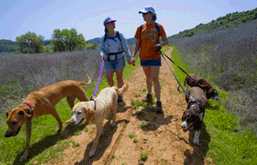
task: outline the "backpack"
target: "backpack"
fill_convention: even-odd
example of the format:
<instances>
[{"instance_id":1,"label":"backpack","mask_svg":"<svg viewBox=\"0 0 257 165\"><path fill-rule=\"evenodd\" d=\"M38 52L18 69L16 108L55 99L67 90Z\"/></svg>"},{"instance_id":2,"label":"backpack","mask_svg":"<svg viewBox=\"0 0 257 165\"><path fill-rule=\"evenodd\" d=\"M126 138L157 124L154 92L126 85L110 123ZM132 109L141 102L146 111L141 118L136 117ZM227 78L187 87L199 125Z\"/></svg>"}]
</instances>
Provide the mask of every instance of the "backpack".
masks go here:
<instances>
[{"instance_id":1,"label":"backpack","mask_svg":"<svg viewBox=\"0 0 257 165\"><path fill-rule=\"evenodd\" d=\"M160 30L159 24L155 22L155 26L157 31L158 31L158 44L159 44ZM140 33L141 35L143 25L141 25L140 28ZM140 39L140 45L141 43L141 37Z\"/></svg>"},{"instance_id":2,"label":"backpack","mask_svg":"<svg viewBox=\"0 0 257 165\"><path fill-rule=\"evenodd\" d=\"M125 51L122 51L114 53L110 53L106 54L108 55L108 61L110 61L109 55L116 55L115 59L117 60L117 54L123 53ZM116 36L117 37L112 37L114 38L110 37L108 38L113 38L111 39L118 37L119 41L120 39L121 46L123 49L122 44L122 42L120 37L120 33L117 31L115 32ZM104 38L103 42L104 40L104 44L107 39L107 33L105 33Z\"/></svg>"},{"instance_id":3,"label":"backpack","mask_svg":"<svg viewBox=\"0 0 257 165\"><path fill-rule=\"evenodd\" d=\"M120 35L118 31L115 32L115 33L118 38L120 41L120 43L122 43L121 40ZM104 43L106 41L107 37L107 33L105 33L104 38ZM115 36L114 38L116 38Z\"/></svg>"}]
</instances>

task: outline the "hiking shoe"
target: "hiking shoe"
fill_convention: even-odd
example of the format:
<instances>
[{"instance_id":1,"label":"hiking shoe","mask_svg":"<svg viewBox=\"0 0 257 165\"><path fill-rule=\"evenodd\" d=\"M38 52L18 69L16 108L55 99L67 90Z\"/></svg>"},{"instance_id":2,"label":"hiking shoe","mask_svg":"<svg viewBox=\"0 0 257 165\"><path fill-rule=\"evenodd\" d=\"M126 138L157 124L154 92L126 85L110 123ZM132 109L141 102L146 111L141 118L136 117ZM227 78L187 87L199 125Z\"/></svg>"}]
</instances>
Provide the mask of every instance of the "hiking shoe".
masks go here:
<instances>
[{"instance_id":1,"label":"hiking shoe","mask_svg":"<svg viewBox=\"0 0 257 165\"><path fill-rule=\"evenodd\" d=\"M161 101L157 101L156 103L157 113L163 113L162 106L162 105Z\"/></svg>"},{"instance_id":2,"label":"hiking shoe","mask_svg":"<svg viewBox=\"0 0 257 165\"><path fill-rule=\"evenodd\" d=\"M122 96L118 96L118 102L123 102L123 100Z\"/></svg>"},{"instance_id":3,"label":"hiking shoe","mask_svg":"<svg viewBox=\"0 0 257 165\"><path fill-rule=\"evenodd\" d=\"M148 93L146 97L141 101L146 102L151 102L152 104L152 94L150 94Z\"/></svg>"}]
</instances>

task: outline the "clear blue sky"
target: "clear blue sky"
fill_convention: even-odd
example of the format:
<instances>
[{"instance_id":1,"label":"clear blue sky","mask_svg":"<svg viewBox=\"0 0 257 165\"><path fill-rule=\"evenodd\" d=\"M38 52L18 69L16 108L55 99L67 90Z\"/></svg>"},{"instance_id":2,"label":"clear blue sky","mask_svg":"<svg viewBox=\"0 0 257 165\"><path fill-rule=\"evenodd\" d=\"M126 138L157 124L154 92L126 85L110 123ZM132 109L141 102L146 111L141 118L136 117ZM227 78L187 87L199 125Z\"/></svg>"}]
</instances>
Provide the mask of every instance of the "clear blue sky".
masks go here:
<instances>
[{"instance_id":1,"label":"clear blue sky","mask_svg":"<svg viewBox=\"0 0 257 165\"><path fill-rule=\"evenodd\" d=\"M34 32L38 35L42 35L46 39L50 39L55 29L68 29L75 28L80 33L82 33L86 40L92 39L96 37L101 37L104 33L103 20L109 16L112 18L117 20L116 25L116 30L120 31L127 38L135 37L134 36L136 28L144 22L142 16L137 12L142 9L147 5L150 5L155 8L157 15L157 22L163 24L168 37L186 29L190 29L201 23L207 23L221 16L238 11L239 12L251 10L257 7L257 0L128 0L124 1L118 0L7 0L1 2L0 9L0 39L7 39L15 41L16 37L24 34L29 31Z\"/></svg>"}]
</instances>

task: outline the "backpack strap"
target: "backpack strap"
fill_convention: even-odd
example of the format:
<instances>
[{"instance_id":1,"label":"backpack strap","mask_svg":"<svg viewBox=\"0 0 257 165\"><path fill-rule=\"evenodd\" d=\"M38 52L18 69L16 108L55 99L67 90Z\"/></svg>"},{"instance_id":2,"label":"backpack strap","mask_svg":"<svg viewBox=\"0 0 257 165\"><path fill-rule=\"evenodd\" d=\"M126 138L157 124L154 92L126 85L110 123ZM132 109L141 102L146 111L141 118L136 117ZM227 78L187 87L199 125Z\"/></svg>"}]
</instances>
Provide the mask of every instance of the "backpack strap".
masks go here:
<instances>
[{"instance_id":1,"label":"backpack strap","mask_svg":"<svg viewBox=\"0 0 257 165\"><path fill-rule=\"evenodd\" d=\"M105 32L104 37L104 44L107 38L107 32Z\"/></svg>"},{"instance_id":2,"label":"backpack strap","mask_svg":"<svg viewBox=\"0 0 257 165\"><path fill-rule=\"evenodd\" d=\"M117 31L116 32L115 31L116 37L113 38L119 37L118 38L120 41L121 42L120 34L119 31ZM107 33L105 33L104 38L104 43L106 41L107 37Z\"/></svg>"},{"instance_id":3,"label":"backpack strap","mask_svg":"<svg viewBox=\"0 0 257 165\"><path fill-rule=\"evenodd\" d=\"M116 31L116 35L122 44L119 31Z\"/></svg>"},{"instance_id":4,"label":"backpack strap","mask_svg":"<svg viewBox=\"0 0 257 165\"><path fill-rule=\"evenodd\" d=\"M122 41L123 40L121 40L119 31L116 31L116 38L117 36L120 41L121 47L124 52L123 48Z\"/></svg>"},{"instance_id":5,"label":"backpack strap","mask_svg":"<svg viewBox=\"0 0 257 165\"><path fill-rule=\"evenodd\" d=\"M155 26L157 31L158 31L158 45L159 43L160 31L160 29L159 24L155 22Z\"/></svg>"},{"instance_id":6,"label":"backpack strap","mask_svg":"<svg viewBox=\"0 0 257 165\"><path fill-rule=\"evenodd\" d=\"M143 25L141 25L140 28L140 36L141 36L142 30ZM141 38L141 37L140 38L139 48L141 45L141 41L142 43Z\"/></svg>"},{"instance_id":7,"label":"backpack strap","mask_svg":"<svg viewBox=\"0 0 257 165\"><path fill-rule=\"evenodd\" d=\"M116 37L113 37L116 38L117 37L120 41L121 46L122 50L123 48L121 39L119 31L116 31L115 34ZM123 53L125 51L123 50L122 51L114 53L109 53L107 54L108 58L108 59L110 62L109 55L116 55L116 61L117 59L117 54ZM107 38L107 33L105 33L104 38L104 44L106 42Z\"/></svg>"}]
</instances>

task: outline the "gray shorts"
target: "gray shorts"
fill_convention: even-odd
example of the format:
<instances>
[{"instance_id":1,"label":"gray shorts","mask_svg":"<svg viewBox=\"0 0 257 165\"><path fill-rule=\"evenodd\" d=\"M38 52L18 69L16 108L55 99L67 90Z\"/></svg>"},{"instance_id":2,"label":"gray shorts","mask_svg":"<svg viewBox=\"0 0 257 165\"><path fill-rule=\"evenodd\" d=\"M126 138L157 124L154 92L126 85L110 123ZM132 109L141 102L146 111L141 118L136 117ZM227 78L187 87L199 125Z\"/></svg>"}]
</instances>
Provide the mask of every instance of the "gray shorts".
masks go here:
<instances>
[{"instance_id":1,"label":"gray shorts","mask_svg":"<svg viewBox=\"0 0 257 165\"><path fill-rule=\"evenodd\" d=\"M109 61L108 59L104 59L104 63L105 69L106 71L117 70L124 68L125 68L125 57L122 57L120 58L116 60L117 59L111 60Z\"/></svg>"}]
</instances>

